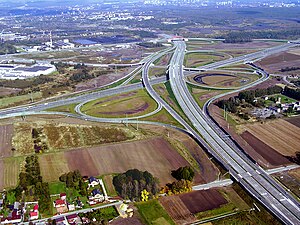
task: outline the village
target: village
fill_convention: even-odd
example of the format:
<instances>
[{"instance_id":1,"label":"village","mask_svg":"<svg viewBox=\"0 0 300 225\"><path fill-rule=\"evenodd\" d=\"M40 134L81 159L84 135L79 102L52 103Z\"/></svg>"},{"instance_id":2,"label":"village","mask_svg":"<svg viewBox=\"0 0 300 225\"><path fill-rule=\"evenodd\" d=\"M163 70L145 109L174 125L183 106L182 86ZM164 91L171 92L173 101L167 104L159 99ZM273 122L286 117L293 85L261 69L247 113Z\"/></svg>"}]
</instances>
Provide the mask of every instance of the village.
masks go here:
<instances>
[{"instance_id":1,"label":"village","mask_svg":"<svg viewBox=\"0 0 300 225\"><path fill-rule=\"evenodd\" d=\"M63 225L88 224L92 221L97 222L96 218L90 218L84 214L89 213L97 213L97 210L102 209L107 209L114 212L117 217L127 218L133 216L133 209L129 208L128 204L121 202L122 198L108 196L102 180L92 176L88 178L83 178L85 183L87 184L87 192L89 195L86 202L82 201L78 195L75 201L69 201L66 193L58 193L50 196L53 201L53 210L54 214L52 217L44 218L40 215L38 201L34 202L22 202L15 201L12 204L3 192L0 201L0 211L4 213L0 217L0 224L47 224L51 219L52 223Z\"/></svg>"}]
</instances>

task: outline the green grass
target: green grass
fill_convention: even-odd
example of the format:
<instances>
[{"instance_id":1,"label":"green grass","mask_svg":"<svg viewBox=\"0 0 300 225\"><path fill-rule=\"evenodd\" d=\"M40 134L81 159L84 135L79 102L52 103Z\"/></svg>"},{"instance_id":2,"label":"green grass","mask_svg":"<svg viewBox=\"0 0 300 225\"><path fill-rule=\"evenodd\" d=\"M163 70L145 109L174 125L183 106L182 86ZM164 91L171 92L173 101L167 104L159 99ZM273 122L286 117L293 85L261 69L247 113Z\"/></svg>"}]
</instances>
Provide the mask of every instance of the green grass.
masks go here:
<instances>
[{"instance_id":1,"label":"green grass","mask_svg":"<svg viewBox=\"0 0 300 225\"><path fill-rule=\"evenodd\" d=\"M54 183L49 183L49 190L51 195L53 194L57 194L64 193L66 190L65 184L62 182L52 182Z\"/></svg>"},{"instance_id":2,"label":"green grass","mask_svg":"<svg viewBox=\"0 0 300 225\"><path fill-rule=\"evenodd\" d=\"M122 92L122 96L118 95L111 96L94 100L87 103L82 106L81 111L89 115L97 117L105 117L109 118L120 117L125 117L127 110L134 110L137 103L141 105L148 102L148 107L145 109L138 112L135 112L130 115L128 113L128 117L140 116L151 112L155 110L157 106L157 104L149 95L144 88L133 92L123 93ZM124 96L129 93L131 95ZM110 114L111 112L115 112L114 114Z\"/></svg>"},{"instance_id":3,"label":"green grass","mask_svg":"<svg viewBox=\"0 0 300 225\"><path fill-rule=\"evenodd\" d=\"M12 204L16 201L15 192L13 191L9 191L8 190L7 195L6 197L9 203Z\"/></svg>"},{"instance_id":4,"label":"green grass","mask_svg":"<svg viewBox=\"0 0 300 225\"><path fill-rule=\"evenodd\" d=\"M62 112L70 113L74 114L78 114L75 112L75 108L77 104L78 103L74 103L74 104L65 105L52 108L47 109L46 111Z\"/></svg>"},{"instance_id":5,"label":"green grass","mask_svg":"<svg viewBox=\"0 0 300 225\"><path fill-rule=\"evenodd\" d=\"M36 92L32 93L31 95L31 93L24 95L15 96L11 97L1 98L0 101L0 108L12 105L15 105L19 103L24 103L24 102L28 103L31 102L31 96L35 102L36 99L40 99L42 97L42 93L40 92Z\"/></svg>"},{"instance_id":6,"label":"green grass","mask_svg":"<svg viewBox=\"0 0 300 225\"><path fill-rule=\"evenodd\" d=\"M297 100L291 98L281 94L278 94L274 95L270 95L269 98L272 97L274 97L277 101L279 96L281 99L281 103L285 104L286 103L290 104L289 103L297 102ZM271 104L275 104L276 103L272 101L268 99L268 100L265 101L265 104L268 106L273 105Z\"/></svg>"},{"instance_id":7,"label":"green grass","mask_svg":"<svg viewBox=\"0 0 300 225\"><path fill-rule=\"evenodd\" d=\"M182 128L184 128L180 123L171 116L171 114L169 114L167 110L163 108L162 110L161 110L157 113L151 116L143 118L142 120L148 121L152 121L164 123L169 124Z\"/></svg>"},{"instance_id":8,"label":"green grass","mask_svg":"<svg viewBox=\"0 0 300 225\"><path fill-rule=\"evenodd\" d=\"M144 202L136 203L136 205L141 216L145 223L149 225L156 224L166 224L175 225L175 224L167 213L157 200L151 200L147 202Z\"/></svg>"}]
</instances>

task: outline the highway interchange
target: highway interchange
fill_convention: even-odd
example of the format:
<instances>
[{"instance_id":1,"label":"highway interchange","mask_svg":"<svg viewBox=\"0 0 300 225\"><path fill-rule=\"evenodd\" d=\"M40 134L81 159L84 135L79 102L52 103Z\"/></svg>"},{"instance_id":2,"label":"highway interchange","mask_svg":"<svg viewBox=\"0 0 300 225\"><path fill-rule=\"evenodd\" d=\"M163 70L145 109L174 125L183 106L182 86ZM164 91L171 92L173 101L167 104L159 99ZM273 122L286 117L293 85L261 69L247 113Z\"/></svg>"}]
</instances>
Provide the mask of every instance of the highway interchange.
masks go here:
<instances>
[{"instance_id":1,"label":"highway interchange","mask_svg":"<svg viewBox=\"0 0 300 225\"><path fill-rule=\"evenodd\" d=\"M173 47L155 54L143 62L142 73L142 83L120 86L114 88L77 95L72 97L64 98L41 103L0 110L0 119L9 117L44 113L43 111L47 109L75 103L80 103L75 109L80 115L74 115L65 113L64 115L92 121L122 123L120 122L143 123L147 123L159 125L165 124L143 121L137 121L136 118L129 119L125 118L109 119L101 118L96 118L86 115L80 111L80 107L86 102L99 98L130 91L145 87L148 92L158 105L158 109L165 108L179 123L183 125L187 132L193 137L217 160L228 170L233 178L237 181L254 197L259 201L285 224L300 224L300 207L298 202L275 181L260 167L246 156L243 152L214 122L209 116L208 107L211 102L220 97L227 94L216 96L206 103L202 111L194 100L187 87L183 71L184 71L183 62L186 51L186 46L184 41L176 40ZM156 93L152 85L166 81L166 77L149 80L149 69L155 60L161 57L165 54L172 51L175 51L169 65L169 78L172 90L180 106L191 123L186 121ZM262 51L241 56L214 63L198 68L198 70L210 70L236 63L243 62L249 62L285 50L297 44L291 43L286 44L267 49ZM268 79L268 74L258 68L257 69L261 75L260 79L250 84L232 92L236 92L253 86Z\"/></svg>"}]
</instances>

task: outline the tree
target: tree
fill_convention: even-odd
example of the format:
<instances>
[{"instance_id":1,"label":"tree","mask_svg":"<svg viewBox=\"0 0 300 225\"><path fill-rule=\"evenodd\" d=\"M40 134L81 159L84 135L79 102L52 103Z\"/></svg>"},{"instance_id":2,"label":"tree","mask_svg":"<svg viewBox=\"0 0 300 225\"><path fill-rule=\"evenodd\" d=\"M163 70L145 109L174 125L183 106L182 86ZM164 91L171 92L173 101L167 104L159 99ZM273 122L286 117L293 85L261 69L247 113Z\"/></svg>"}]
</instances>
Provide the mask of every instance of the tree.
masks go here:
<instances>
[{"instance_id":1,"label":"tree","mask_svg":"<svg viewBox=\"0 0 300 225\"><path fill-rule=\"evenodd\" d=\"M188 166L184 166L186 167L181 167L176 170L173 170L171 173L171 174L175 179L180 180L187 180L192 181L195 175L195 174L194 170L190 167Z\"/></svg>"}]
</instances>

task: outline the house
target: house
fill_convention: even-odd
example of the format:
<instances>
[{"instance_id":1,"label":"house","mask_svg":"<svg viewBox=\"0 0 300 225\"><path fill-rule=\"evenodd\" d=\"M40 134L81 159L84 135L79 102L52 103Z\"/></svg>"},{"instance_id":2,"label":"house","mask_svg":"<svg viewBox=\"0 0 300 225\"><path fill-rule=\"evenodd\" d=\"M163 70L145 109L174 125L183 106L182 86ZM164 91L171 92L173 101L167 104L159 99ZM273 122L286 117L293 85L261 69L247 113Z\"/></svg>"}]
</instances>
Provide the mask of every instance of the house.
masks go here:
<instances>
[{"instance_id":1,"label":"house","mask_svg":"<svg viewBox=\"0 0 300 225\"><path fill-rule=\"evenodd\" d=\"M81 221L79 217L75 214L70 215L66 216L67 220L69 224L76 224L81 223Z\"/></svg>"},{"instance_id":2,"label":"house","mask_svg":"<svg viewBox=\"0 0 300 225\"><path fill-rule=\"evenodd\" d=\"M90 220L88 218L84 217L81 218L83 224L89 224L90 222Z\"/></svg>"},{"instance_id":3,"label":"house","mask_svg":"<svg viewBox=\"0 0 300 225\"><path fill-rule=\"evenodd\" d=\"M96 178L92 176L88 179L89 183L89 188L90 186L95 187L97 185L99 185L99 180Z\"/></svg>"},{"instance_id":4,"label":"house","mask_svg":"<svg viewBox=\"0 0 300 225\"><path fill-rule=\"evenodd\" d=\"M38 204L35 204L33 208L34 213L35 212L38 212L39 206Z\"/></svg>"},{"instance_id":5,"label":"house","mask_svg":"<svg viewBox=\"0 0 300 225\"><path fill-rule=\"evenodd\" d=\"M29 215L30 218L28 219L33 220L38 219L38 212L30 212Z\"/></svg>"},{"instance_id":6,"label":"house","mask_svg":"<svg viewBox=\"0 0 300 225\"><path fill-rule=\"evenodd\" d=\"M96 199L103 198L103 196L102 192L98 189L94 189L92 192L93 198Z\"/></svg>"},{"instance_id":7,"label":"house","mask_svg":"<svg viewBox=\"0 0 300 225\"><path fill-rule=\"evenodd\" d=\"M4 209L3 208L4 200L2 199L0 199L0 210Z\"/></svg>"},{"instance_id":8,"label":"house","mask_svg":"<svg viewBox=\"0 0 300 225\"><path fill-rule=\"evenodd\" d=\"M55 219L56 224L59 225L67 225L68 224L67 220L63 217L58 217L60 218Z\"/></svg>"},{"instance_id":9,"label":"house","mask_svg":"<svg viewBox=\"0 0 300 225\"><path fill-rule=\"evenodd\" d=\"M21 216L18 210L13 210L9 215L9 216L5 218L1 218L1 219L0 223L3 224L9 224L20 223L21 221Z\"/></svg>"},{"instance_id":10,"label":"house","mask_svg":"<svg viewBox=\"0 0 300 225\"><path fill-rule=\"evenodd\" d=\"M65 201L66 199L66 193L60 193L60 199Z\"/></svg>"},{"instance_id":11,"label":"house","mask_svg":"<svg viewBox=\"0 0 300 225\"><path fill-rule=\"evenodd\" d=\"M64 200L58 199L56 201L55 199L54 206L54 207L59 208L57 207L62 207L66 206L66 202Z\"/></svg>"},{"instance_id":12,"label":"house","mask_svg":"<svg viewBox=\"0 0 300 225\"><path fill-rule=\"evenodd\" d=\"M74 211L75 209L75 205L73 204L68 204L68 210L70 211Z\"/></svg>"},{"instance_id":13,"label":"house","mask_svg":"<svg viewBox=\"0 0 300 225\"><path fill-rule=\"evenodd\" d=\"M94 189L91 194L93 195L91 196L89 196L89 204L92 205L96 204L100 202L103 202L104 200L104 196L100 190L98 189Z\"/></svg>"}]
</instances>

